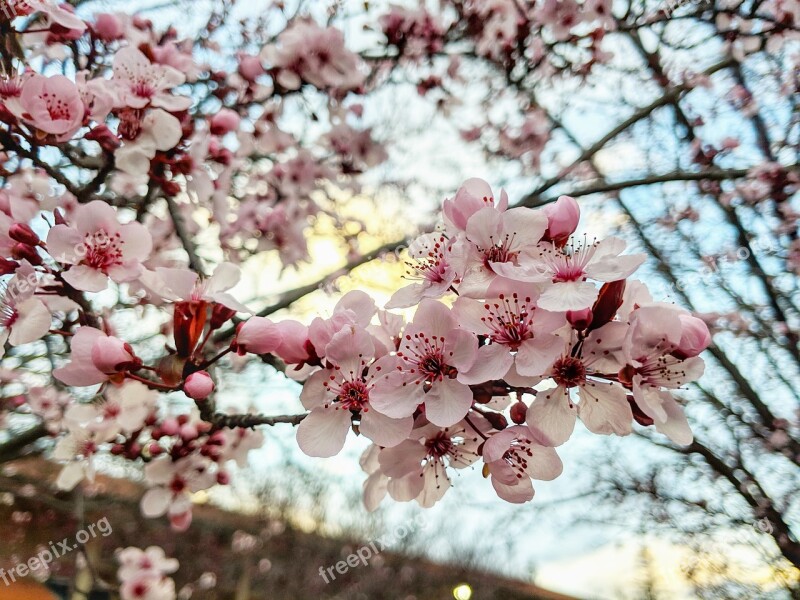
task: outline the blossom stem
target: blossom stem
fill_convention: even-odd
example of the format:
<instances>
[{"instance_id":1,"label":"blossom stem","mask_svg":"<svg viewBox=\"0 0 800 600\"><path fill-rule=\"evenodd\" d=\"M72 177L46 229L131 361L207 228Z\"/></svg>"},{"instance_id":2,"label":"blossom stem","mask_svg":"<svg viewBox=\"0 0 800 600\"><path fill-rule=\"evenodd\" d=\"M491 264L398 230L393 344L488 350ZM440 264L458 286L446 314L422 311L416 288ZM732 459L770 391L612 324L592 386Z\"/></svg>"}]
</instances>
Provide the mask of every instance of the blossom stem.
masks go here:
<instances>
[{"instance_id":1,"label":"blossom stem","mask_svg":"<svg viewBox=\"0 0 800 600\"><path fill-rule=\"evenodd\" d=\"M152 389L164 391L175 391L180 388L177 386L170 386L166 384L156 382L134 374L127 371L126 377L142 383L146 385Z\"/></svg>"},{"instance_id":2,"label":"blossom stem","mask_svg":"<svg viewBox=\"0 0 800 600\"><path fill-rule=\"evenodd\" d=\"M472 422L469 417L469 415L465 415L464 419L477 434L484 440L488 440L488 437L475 426Z\"/></svg>"}]
</instances>

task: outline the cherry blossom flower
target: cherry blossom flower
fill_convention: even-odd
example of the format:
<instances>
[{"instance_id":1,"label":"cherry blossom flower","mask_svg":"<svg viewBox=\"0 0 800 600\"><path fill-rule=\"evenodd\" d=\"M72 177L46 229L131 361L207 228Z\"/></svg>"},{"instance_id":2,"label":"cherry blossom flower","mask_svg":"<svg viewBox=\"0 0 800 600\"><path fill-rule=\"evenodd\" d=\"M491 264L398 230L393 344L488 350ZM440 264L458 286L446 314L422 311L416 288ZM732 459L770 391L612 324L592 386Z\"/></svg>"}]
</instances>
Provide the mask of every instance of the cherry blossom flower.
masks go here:
<instances>
[{"instance_id":1,"label":"cherry blossom flower","mask_svg":"<svg viewBox=\"0 0 800 600\"><path fill-rule=\"evenodd\" d=\"M121 375L126 371L138 368L142 363L140 358L136 357L131 346L115 337L107 335L101 331L91 327L80 327L71 340L71 359L70 363L53 371L53 376L67 385L76 386L91 386L110 380L121 381Z\"/></svg>"},{"instance_id":2,"label":"cherry blossom flower","mask_svg":"<svg viewBox=\"0 0 800 600\"><path fill-rule=\"evenodd\" d=\"M252 310L234 298L228 291L233 288L239 283L241 276L241 268L229 262L223 262L216 267L210 277L204 278L191 270L185 269L158 267L153 270L144 270L138 279L148 291L164 300L172 302L196 302L201 301L220 304L234 311L251 314Z\"/></svg>"},{"instance_id":3,"label":"cherry blossom flower","mask_svg":"<svg viewBox=\"0 0 800 600\"><path fill-rule=\"evenodd\" d=\"M681 311L669 305L652 305L638 308L631 313L629 329L626 336L623 348L627 364L620 373L621 377L631 384L636 405L654 422L656 429L669 437L676 443L684 445L691 443L693 436L681 407L666 389L676 389L688 382L696 380L703 374L704 363L698 356L692 356L682 360L684 354L679 350L684 331L684 322L687 328L686 337L694 337L696 324L687 320L681 321ZM703 349L695 347L698 352Z\"/></svg>"},{"instance_id":4,"label":"cherry blossom flower","mask_svg":"<svg viewBox=\"0 0 800 600\"><path fill-rule=\"evenodd\" d=\"M466 231L468 220L478 211L487 207L495 207L500 213L508 209L508 197L505 191L501 190L500 198L496 200L488 183L482 179L470 178L461 185L452 199L445 200L443 204L443 211L445 222L450 230L456 233L460 231Z\"/></svg>"},{"instance_id":5,"label":"cherry blossom flower","mask_svg":"<svg viewBox=\"0 0 800 600\"><path fill-rule=\"evenodd\" d=\"M25 262L18 268L14 277L4 286L0 288L0 346L0 358L4 357L6 341L12 346L18 346L40 339L49 331L52 319L50 311L42 301L34 296L38 283L35 271L29 263Z\"/></svg>"},{"instance_id":6,"label":"cherry blossom flower","mask_svg":"<svg viewBox=\"0 0 800 600\"><path fill-rule=\"evenodd\" d=\"M117 559L120 565L118 572L118 578L123 581L138 577L145 573L161 576L172 574L178 570L179 564L176 559L167 558L163 548L156 546L151 546L144 550L134 547L130 547L117 551Z\"/></svg>"},{"instance_id":7,"label":"cherry blossom flower","mask_svg":"<svg viewBox=\"0 0 800 600\"><path fill-rule=\"evenodd\" d=\"M115 164L121 172L134 176L147 174L150 168L150 162L159 151L165 152L173 148L180 142L182 135L182 128L177 118L162 109L156 109L148 111L139 124L138 122L137 136L131 141L127 141L115 151Z\"/></svg>"},{"instance_id":8,"label":"cherry blossom flower","mask_svg":"<svg viewBox=\"0 0 800 600\"><path fill-rule=\"evenodd\" d=\"M278 35L277 43L266 46L261 53L261 58L274 68L278 68L277 83L288 90L297 90L305 81L320 89L335 88L341 90L355 89L361 85L364 80L359 57L346 48L343 33L334 27L323 28L309 19L297 19Z\"/></svg>"},{"instance_id":9,"label":"cherry blossom flower","mask_svg":"<svg viewBox=\"0 0 800 600\"><path fill-rule=\"evenodd\" d=\"M134 280L141 274L141 262L147 259L151 251L152 243L150 234L142 224L135 222L119 225L116 210L104 202L96 200L76 208L72 225L59 224L50 229L47 239L48 252L60 263L72 266L61 274L65 281L75 288L84 291L98 292L107 289L109 277L117 283Z\"/></svg>"},{"instance_id":10,"label":"cherry blossom flower","mask_svg":"<svg viewBox=\"0 0 800 600\"><path fill-rule=\"evenodd\" d=\"M171 90L185 82L185 75L178 70L169 66L154 64L137 48L128 45L118 51L114 57L114 77L111 81L117 86L117 107L127 107L141 109L150 106L172 112L187 110L193 101L188 96L176 96Z\"/></svg>"},{"instance_id":11,"label":"cherry blossom flower","mask_svg":"<svg viewBox=\"0 0 800 600\"><path fill-rule=\"evenodd\" d=\"M514 367L515 372L524 376L542 376L563 349L563 340L553 333L566 324L563 316L536 308L536 293L531 293L529 286L516 282L504 282L493 286L492 295L484 301L460 297L453 306L453 313L460 326L478 335L486 337L489 343L480 347L473 367L460 378L467 383L479 383L502 378Z\"/></svg>"},{"instance_id":12,"label":"cherry blossom flower","mask_svg":"<svg viewBox=\"0 0 800 600\"><path fill-rule=\"evenodd\" d=\"M344 295L337 303L330 318L324 319L316 317L309 326L308 339L313 346L318 357L324 357L326 348L336 334L345 328L351 326L366 328L369 324L377 310L374 300L364 292L357 289Z\"/></svg>"},{"instance_id":13,"label":"cherry blossom flower","mask_svg":"<svg viewBox=\"0 0 800 600\"><path fill-rule=\"evenodd\" d=\"M122 384L105 390L103 401L99 403L85 404L73 404L67 411L65 418L69 421L78 424L83 428L94 433L97 440L101 442L113 441L119 433L130 434L142 428L146 419L155 409L159 396L157 392L150 390L142 383L135 381L127 381Z\"/></svg>"},{"instance_id":14,"label":"cherry blossom flower","mask_svg":"<svg viewBox=\"0 0 800 600\"><path fill-rule=\"evenodd\" d=\"M375 443L385 447L396 445L407 438L413 426L413 419L410 415L400 418L392 418L382 414L371 406L370 397L375 378L381 375L381 364L369 365L375 355L375 347L370 335L364 329L354 326L344 328L335 334L325 350L327 368L316 372L306 381L300 398L305 408L311 411L298 427L297 440L302 451L311 456L329 457L337 454L342 448L353 419L358 419L360 432Z\"/></svg>"},{"instance_id":15,"label":"cherry blossom flower","mask_svg":"<svg viewBox=\"0 0 800 600\"><path fill-rule=\"evenodd\" d=\"M191 524L192 512L191 493L210 488L217 480L203 459L195 454L188 457L174 462L169 457L159 458L145 466L145 476L147 483L152 486L143 496L140 503L142 514L150 519L168 514L173 530L184 531Z\"/></svg>"},{"instance_id":16,"label":"cherry blossom flower","mask_svg":"<svg viewBox=\"0 0 800 600\"><path fill-rule=\"evenodd\" d=\"M548 25L550 30L557 41L562 41L568 38L573 27L581 23L583 19L579 4L574 0L545 0L540 11L536 14L543 24Z\"/></svg>"},{"instance_id":17,"label":"cherry blossom flower","mask_svg":"<svg viewBox=\"0 0 800 600\"><path fill-rule=\"evenodd\" d=\"M458 327L455 317L448 308L435 300L425 299L420 304L413 321L407 328L396 356L385 357L378 363L386 374L377 380L371 394L371 403L380 412L395 419L412 415L419 404L424 404L426 417L433 423L443 427L452 426L465 416L472 404L473 396L469 387L460 381L459 377L473 365L477 352L477 340L473 334Z\"/></svg>"},{"instance_id":18,"label":"cherry blossom flower","mask_svg":"<svg viewBox=\"0 0 800 600\"><path fill-rule=\"evenodd\" d=\"M621 238L611 237L598 242L582 244L562 251L556 248L554 244L542 244L536 250L530 251L525 261L517 265L507 262L497 265L493 268L500 274L511 279L528 282L544 282L551 281L553 285L544 290L538 301L539 307L553 311L579 310L590 307L598 296L598 289L588 278L603 282L608 282L626 279L643 263L646 257L644 254L621 255L627 244Z\"/></svg>"},{"instance_id":19,"label":"cherry blossom flower","mask_svg":"<svg viewBox=\"0 0 800 600\"><path fill-rule=\"evenodd\" d=\"M266 354L278 351L283 342L283 335L279 326L274 323L269 319L264 317L254 316L237 326L237 334L231 346L241 354L248 352L256 354Z\"/></svg>"},{"instance_id":20,"label":"cherry blossom flower","mask_svg":"<svg viewBox=\"0 0 800 600\"><path fill-rule=\"evenodd\" d=\"M553 448L538 442L536 436L526 426L513 426L491 436L484 445L482 456L491 476L491 483L500 498L513 503L523 503L531 500L535 494L531 480L552 480L559 476L563 469L562 462Z\"/></svg>"},{"instance_id":21,"label":"cherry blossom flower","mask_svg":"<svg viewBox=\"0 0 800 600\"><path fill-rule=\"evenodd\" d=\"M28 391L27 403L32 413L41 418L48 431L55 436L67 428L64 422L66 412L74 403L73 397L69 394L54 387L45 387L33 386Z\"/></svg>"},{"instance_id":22,"label":"cherry blossom flower","mask_svg":"<svg viewBox=\"0 0 800 600\"><path fill-rule=\"evenodd\" d=\"M454 244L453 253L457 255L462 252L466 265L459 288L459 294L471 297L483 297L498 274L505 275L509 270L512 274L523 267L517 263L524 257L537 252L539 243L547 228L547 219L544 214L524 207L515 208L502 212L493 207L488 206L477 211L468 219L465 237L460 243Z\"/></svg>"},{"instance_id":23,"label":"cherry blossom flower","mask_svg":"<svg viewBox=\"0 0 800 600\"><path fill-rule=\"evenodd\" d=\"M62 469L56 481L57 488L62 490L69 491L75 488L84 479L94 483L96 472L94 458L100 449L96 434L88 430L73 426L67 434L59 439L53 451L53 458L58 461L68 461Z\"/></svg>"},{"instance_id":24,"label":"cherry blossom flower","mask_svg":"<svg viewBox=\"0 0 800 600\"><path fill-rule=\"evenodd\" d=\"M409 439L394 447L382 449L378 457L381 472L388 477L387 488L389 495L397 501L408 501L415 500L424 508L429 508L442 498L452 484L447 469L462 469L471 465L479 458L478 450L483 441L482 436L466 423L461 422L449 427L441 428L431 424L424 425L413 431ZM474 421L481 430L489 430L488 424L476 416Z\"/></svg>"},{"instance_id":25,"label":"cherry blossom flower","mask_svg":"<svg viewBox=\"0 0 800 600\"><path fill-rule=\"evenodd\" d=\"M63 75L56 75L49 77L35 74L25 80L21 92L19 101L22 112L21 117L37 129L56 137L57 141L67 141L82 126L85 114L85 107L78 88L73 82Z\"/></svg>"},{"instance_id":26,"label":"cherry blossom flower","mask_svg":"<svg viewBox=\"0 0 800 600\"><path fill-rule=\"evenodd\" d=\"M177 560L167 558L162 548L152 546L143 551L138 548L130 547L117 551L117 560L121 563L116 575L121 583L120 594L122 600L175 600L176 594L174 581L166 576L177 571L179 564Z\"/></svg>"},{"instance_id":27,"label":"cherry blossom flower","mask_svg":"<svg viewBox=\"0 0 800 600\"><path fill-rule=\"evenodd\" d=\"M407 261L408 268L406 278L415 282L400 289L394 293L385 308L404 308L416 305L424 298L438 298L446 294L458 277L451 253L451 245L444 235L435 233L421 235L409 244L408 253L411 260Z\"/></svg>"},{"instance_id":28,"label":"cherry blossom flower","mask_svg":"<svg viewBox=\"0 0 800 600\"><path fill-rule=\"evenodd\" d=\"M622 436L631 433L633 417L626 391L621 385L597 376L610 371L615 372L621 365L616 358L621 352L627 328L622 322L612 322L590 333L579 347L579 352L573 352L577 341L574 335L567 342L560 357L555 360L548 373L557 386L539 392L527 412L527 425L542 442L552 446L560 446L571 436L578 416L591 432L605 435L614 434ZM573 401L573 390L577 391L580 398L580 405Z\"/></svg>"},{"instance_id":29,"label":"cherry blossom flower","mask_svg":"<svg viewBox=\"0 0 800 600\"><path fill-rule=\"evenodd\" d=\"M14 6L17 14L24 14L39 13L45 17L47 27L51 27L57 25L66 30L72 30L80 33L86 30L87 25L70 10L54 2L46 0L18 0Z\"/></svg>"}]
</instances>

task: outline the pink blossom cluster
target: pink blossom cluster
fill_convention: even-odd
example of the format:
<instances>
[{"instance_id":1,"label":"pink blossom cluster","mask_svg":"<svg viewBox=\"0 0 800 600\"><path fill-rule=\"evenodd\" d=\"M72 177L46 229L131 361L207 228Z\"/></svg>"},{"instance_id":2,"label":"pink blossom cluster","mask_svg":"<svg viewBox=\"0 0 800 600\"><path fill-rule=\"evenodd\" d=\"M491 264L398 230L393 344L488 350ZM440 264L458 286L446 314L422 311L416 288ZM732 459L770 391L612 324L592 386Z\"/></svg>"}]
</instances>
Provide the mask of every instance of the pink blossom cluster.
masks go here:
<instances>
[{"instance_id":1,"label":"pink blossom cluster","mask_svg":"<svg viewBox=\"0 0 800 600\"><path fill-rule=\"evenodd\" d=\"M467 467L482 459L498 496L515 503L533 498L531 479L552 479L562 471L555 449L571 437L578 417L592 433L628 435L634 422L653 426L679 444L689 444L693 437L680 405L670 393L703 374L703 361L698 356L711 342L705 322L674 306L653 302L642 283L628 279L643 261L645 256L622 254L626 244L619 237L598 241L570 240L579 220L579 205L567 196L544 209L510 208L504 192L496 198L485 181L469 180L444 206L444 229L418 237L409 247L409 284L393 295L388 308L417 307L412 320L406 324L400 315L377 309L367 295L356 291L345 295L330 319L312 322L300 354L287 361L302 366L296 375L305 379L301 400L310 413L296 431L300 448L311 456L332 456L340 451L351 428L374 442L362 460L369 477L365 487L365 503L372 509L387 492L396 500L432 505L450 488L449 469Z\"/></svg>"},{"instance_id":2,"label":"pink blossom cluster","mask_svg":"<svg viewBox=\"0 0 800 600\"><path fill-rule=\"evenodd\" d=\"M143 551L135 546L117 550L117 559L120 565L117 574L118 579L121 583L120 596L122 600L173 600L177 597L174 580L167 576L177 571L179 565L177 560L166 557L164 551L160 547L152 546Z\"/></svg>"},{"instance_id":3,"label":"pink blossom cluster","mask_svg":"<svg viewBox=\"0 0 800 600\"><path fill-rule=\"evenodd\" d=\"M21 65L29 54L44 53L42 68L26 66L0 73L0 122L7 134L2 145L5 150L30 159L32 147L58 147L68 143L80 149L79 168L97 168L99 175L81 195L72 181L60 179L61 189L51 203L68 216L72 209L97 197L123 204L130 198L171 198L191 235L212 222L220 227L219 243L235 262L260 251L278 249L285 265L294 265L308 257L304 234L310 217L320 210L312 194L324 180L345 187L356 185L352 178L386 160L386 153L368 128L358 126L364 109L352 99L364 93L365 67L359 57L345 46L342 32L332 27L323 28L310 19L296 18L257 54L238 52L238 68L226 73L217 66L228 59L222 50L201 59L190 41L178 39L174 31L160 32L149 20L124 14L100 13L87 23L76 16L70 7L43 2L19 3L35 21L35 26L18 32ZM329 126L311 139L284 129L284 107L294 97L310 95L309 88L329 99ZM142 255L180 245L169 222L147 210L139 217L150 234L140 237L134 223L120 234L131 253ZM11 206L0 218L0 244L12 259L29 256L31 249L6 238L7 227L31 220L41 203L27 201L28 211L13 210L22 202L14 188L0 192ZM76 232L62 230L53 240L76 267L71 278L83 277L83 290L103 285L100 277L87 281L86 260L78 261L64 245L74 246ZM75 41L94 47L87 57L75 56L75 64L83 66L73 75L53 74ZM117 282L130 276L137 266L116 264L106 273ZM41 174L25 163L17 167L15 177L37 177ZM179 261L153 256L148 266L175 266ZM247 168L252 178L238 181L236 175ZM198 204L209 211L198 220ZM144 244L134 252L132 239ZM48 167L33 160L39 172ZM12 19L10 28L22 23Z\"/></svg>"},{"instance_id":4,"label":"pink blossom cluster","mask_svg":"<svg viewBox=\"0 0 800 600\"><path fill-rule=\"evenodd\" d=\"M357 187L355 176L385 161L387 153L359 123L365 107L349 100L366 86L365 67L337 29L297 18L257 53L240 52L230 73L196 57L193 45L139 17L103 13L87 24L65 7L29 2L37 30L9 30L23 52L41 53L42 70L25 65L0 77L0 133L4 184L0 192L0 273L7 279L0 303L0 351L15 360L22 345L39 344L53 361L51 387L13 373L2 377L22 389L11 409L39 416L55 442L54 457L64 464L56 484L66 490L94 479L98 454L104 453L143 466L147 488L140 507L148 517L166 517L176 531L191 524L193 493L229 483L232 469L264 441L258 426L283 422L297 424L297 443L308 456L329 457L341 451L350 432L373 442L361 461L366 472L365 503L373 509L385 495L430 507L449 489L452 470L480 463L500 498L521 503L533 498L532 480L553 479L563 469L556 450L571 437L578 419L593 433L627 435L635 424L651 426L680 445L692 442L691 432L673 391L700 377L710 336L704 322L676 306L653 302L644 285L630 278L646 257L627 253L623 239L575 237L581 213L575 200L565 196L540 210L511 205L504 191L496 196L485 181L470 179L442 206L442 226L415 239L408 247L408 281L382 309L362 290L343 295L330 316L305 323L256 315L232 293L242 274L237 262L262 251L275 251L284 266L304 261L309 218L324 210L313 198L328 182ZM217 410L216 400L227 388L219 365L240 365L248 359L269 362L302 384L303 413L277 420L250 411L236 415ZM400 12L381 21L391 43L413 52L437 53L436 37L447 30L419 12ZM329 124L312 142L288 131L281 118L287 98L310 91L324 95ZM504 129L500 142L509 154L539 153L549 139L541 111L532 108L523 126ZM507 4L467 2L461 7L501 41L518 35L519 19ZM106 296L117 294L115 307L159 320L159 337L144 341L116 326L113 310L98 310ZM76 40L91 42L92 52L74 57L79 70L70 78L51 69ZM125 584L167 588L164 570L133 569ZM207 231L217 231L211 258L204 260L193 244ZM58 153L75 168L66 173L43 160L41 151ZM570 22L567 9L544 6L556 24ZM217 265L209 276L203 272L205 263Z\"/></svg>"}]
</instances>

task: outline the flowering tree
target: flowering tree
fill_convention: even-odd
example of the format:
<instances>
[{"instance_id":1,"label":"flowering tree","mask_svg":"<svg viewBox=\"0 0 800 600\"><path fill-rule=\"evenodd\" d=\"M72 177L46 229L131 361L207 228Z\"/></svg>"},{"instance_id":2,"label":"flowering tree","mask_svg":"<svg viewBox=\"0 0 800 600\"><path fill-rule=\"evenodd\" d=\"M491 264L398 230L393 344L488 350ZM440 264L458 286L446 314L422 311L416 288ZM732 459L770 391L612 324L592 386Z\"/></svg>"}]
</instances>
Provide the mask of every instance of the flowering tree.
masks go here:
<instances>
[{"instance_id":1,"label":"flowering tree","mask_svg":"<svg viewBox=\"0 0 800 600\"><path fill-rule=\"evenodd\" d=\"M800 565L798 537L798 377L800 373L797 196L800 171L797 161L798 36L800 14L797 2L724 0L711 2L573 1L518 2L498 0L490 2L449 1L444 9L394 9L380 21L389 43L385 67L449 111L465 142L478 143L499 167L513 167L511 177L527 182L523 205L538 206L563 193L576 197L603 197L602 213L619 224L649 255L656 297L696 309L715 334L708 376L685 393L696 438L687 445L666 444L640 429L651 464L642 466L638 440L605 460L588 492L613 504L629 500L652 528L653 516L691 532L736 528L772 538L776 552L769 556ZM639 503L648 498L648 511Z\"/></svg>"},{"instance_id":2,"label":"flowering tree","mask_svg":"<svg viewBox=\"0 0 800 600\"><path fill-rule=\"evenodd\" d=\"M9 427L31 413L38 421L0 444L0 459L9 459L37 439L52 438L52 456L65 464L56 484L66 491L93 479L98 454L143 467L148 488L140 507L147 517L166 517L177 532L191 527L191 493L230 483L230 468L263 442L263 426L295 425L300 450L316 458L337 455L351 432L373 442L363 457L365 505L373 510L385 496L430 507L449 490L452 471L480 463L497 496L516 504L533 499L533 480L552 480L563 471L556 449L570 439L578 419L592 434L644 436L663 446L703 457L704 466L732 483L751 509L774 523L774 538L784 556L798 565L796 537L784 515L793 509L788 488L785 503L776 503L747 462L765 448L797 467L796 426L781 418L797 365L796 280L776 284L774 272L796 267L796 229L791 199L797 188L796 116L777 115L787 135L773 139L749 91L745 67L770 69L783 103L791 104L798 83L782 74L799 16L779 1L691 9L698 31L709 10L717 18L700 44L712 45L720 60L697 71L669 35L677 17L632 3L624 13L609 2L448 2L439 10L387 8L373 22L381 41L358 55L335 26L276 4L264 15L240 22L236 54L213 35L228 23L234 4L223 2L194 41L141 17L106 13L79 18L70 6L27 0L0 15L2 37L0 242L6 287L2 304L3 386ZM469 101L470 73L479 73L483 120L467 124L463 143L480 144L494 160L539 173L528 194L512 199L478 179L469 179L443 203L439 222L416 238L364 252L354 243L348 266L323 282L407 244L408 280L382 309L361 290L344 294L331 315L306 323L268 318L319 286L300 287L270 306L248 306L229 292L240 280L240 264L265 253L277 254L285 267L304 268L311 225L325 215L337 222L336 193L358 190L363 176L390 156L360 121L371 94L405 79L455 120L458 100ZM701 247L700 211L721 215L749 254L744 261L764 290L751 300L734 278L718 292L746 307L755 325L732 322L729 313L700 317L651 293L633 275L649 255L662 273L677 280L685 265L658 244L652 230L669 227L690 256L705 261L730 251L728 236ZM726 401L706 386L685 397L737 420L732 448L695 437L673 391L698 380L711 338L707 323L746 344L770 344L763 356L785 379L775 408L761 397L730 353L712 345L713 366L742 393ZM626 115L600 115L615 122L597 141L585 144L563 97L606 76L623 81L629 47L641 55L654 100ZM243 360L264 365L302 383L302 413L277 416L217 411L222 371L240 367ZM156 549L120 553L123 597L171 597L174 564ZM575 197L608 192L646 253L626 253L623 238L577 239L580 211ZM641 173L608 174L601 158L618 136L641 142L639 124L669 135L670 155L642 156ZM751 125L759 158L737 149L751 139L703 139L703 124L717 116L712 76L725 70L736 83L722 94L733 111L717 118L725 129ZM622 190L682 181L698 204L675 202L663 184L657 206L635 208L623 201ZM789 250L768 267L754 253L751 235L775 226ZM303 107L313 107L314 128L295 134L286 124ZM133 314L149 333L124 340L118 324ZM661 107L671 108L675 122L658 121ZM283 23L278 32L262 26L267 17ZM697 88L697 110L682 103ZM691 306L691 294L676 286L680 301ZM655 171L674 158L674 170Z\"/></svg>"}]
</instances>

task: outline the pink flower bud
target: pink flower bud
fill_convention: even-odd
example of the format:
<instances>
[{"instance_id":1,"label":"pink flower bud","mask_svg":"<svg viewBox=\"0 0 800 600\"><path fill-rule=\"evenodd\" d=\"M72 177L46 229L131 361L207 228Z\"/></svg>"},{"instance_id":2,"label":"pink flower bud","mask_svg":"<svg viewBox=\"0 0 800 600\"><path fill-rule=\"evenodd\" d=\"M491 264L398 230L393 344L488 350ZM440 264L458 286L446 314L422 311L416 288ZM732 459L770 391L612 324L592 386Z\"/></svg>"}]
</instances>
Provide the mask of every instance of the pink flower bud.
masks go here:
<instances>
[{"instance_id":1,"label":"pink flower bud","mask_svg":"<svg viewBox=\"0 0 800 600\"><path fill-rule=\"evenodd\" d=\"M567 320L575 330L580 331L587 329L592 322L593 317L592 310L587 308L582 310L572 311L567 311L566 316Z\"/></svg>"},{"instance_id":2,"label":"pink flower bud","mask_svg":"<svg viewBox=\"0 0 800 600\"><path fill-rule=\"evenodd\" d=\"M244 323L240 325L234 343L234 348L241 354L248 352L256 354L263 354L275 352L280 347L283 340L280 330L271 320L263 317L253 316Z\"/></svg>"},{"instance_id":3,"label":"pink flower bud","mask_svg":"<svg viewBox=\"0 0 800 600\"><path fill-rule=\"evenodd\" d=\"M230 109L223 108L210 119L210 128L212 134L221 136L227 133L238 129L241 119L238 113Z\"/></svg>"},{"instance_id":4,"label":"pink flower bud","mask_svg":"<svg viewBox=\"0 0 800 600\"><path fill-rule=\"evenodd\" d=\"M215 389L215 385L213 380L209 374L205 371L200 371L191 374L186 380L183 388L186 394L191 398L195 400L203 400L209 396Z\"/></svg>"},{"instance_id":5,"label":"pink flower bud","mask_svg":"<svg viewBox=\"0 0 800 600\"><path fill-rule=\"evenodd\" d=\"M244 54L239 55L239 74L245 79L252 82L261 75L265 73L264 69L259 58L255 56Z\"/></svg>"},{"instance_id":6,"label":"pink flower bud","mask_svg":"<svg viewBox=\"0 0 800 600\"><path fill-rule=\"evenodd\" d=\"M161 431L167 436L173 436L177 434L180 428L177 419L173 418L168 418L163 421L161 427Z\"/></svg>"},{"instance_id":7,"label":"pink flower bud","mask_svg":"<svg viewBox=\"0 0 800 600\"><path fill-rule=\"evenodd\" d=\"M95 21L92 26L92 30L98 39L105 42L109 42L120 39L124 36L124 30L122 22L119 17L113 14L105 13L100 13L95 15Z\"/></svg>"},{"instance_id":8,"label":"pink flower bud","mask_svg":"<svg viewBox=\"0 0 800 600\"><path fill-rule=\"evenodd\" d=\"M565 245L569 237L577 228L580 217L580 209L578 203L574 198L567 196L561 196L555 203L545 206L543 210L548 219L548 227L545 237L559 246Z\"/></svg>"},{"instance_id":9,"label":"pink flower bud","mask_svg":"<svg viewBox=\"0 0 800 600\"><path fill-rule=\"evenodd\" d=\"M183 441L189 441L193 440L197 438L199 434L197 428L193 425L188 423L181 426L179 433L180 436Z\"/></svg>"},{"instance_id":10,"label":"pink flower bud","mask_svg":"<svg viewBox=\"0 0 800 600\"><path fill-rule=\"evenodd\" d=\"M699 318L686 314L682 314L679 316L681 323L681 338L678 347L673 353L676 357L683 359L693 357L698 355L709 346L712 340L711 335L705 322Z\"/></svg>"},{"instance_id":11,"label":"pink flower bud","mask_svg":"<svg viewBox=\"0 0 800 600\"><path fill-rule=\"evenodd\" d=\"M92 361L95 367L103 373L110 374L126 370L140 365L142 361L134 355L130 345L117 338L110 336L102 336L97 339L92 348Z\"/></svg>"}]
</instances>

